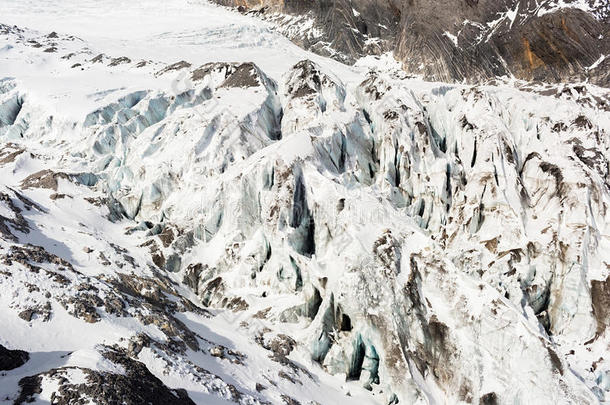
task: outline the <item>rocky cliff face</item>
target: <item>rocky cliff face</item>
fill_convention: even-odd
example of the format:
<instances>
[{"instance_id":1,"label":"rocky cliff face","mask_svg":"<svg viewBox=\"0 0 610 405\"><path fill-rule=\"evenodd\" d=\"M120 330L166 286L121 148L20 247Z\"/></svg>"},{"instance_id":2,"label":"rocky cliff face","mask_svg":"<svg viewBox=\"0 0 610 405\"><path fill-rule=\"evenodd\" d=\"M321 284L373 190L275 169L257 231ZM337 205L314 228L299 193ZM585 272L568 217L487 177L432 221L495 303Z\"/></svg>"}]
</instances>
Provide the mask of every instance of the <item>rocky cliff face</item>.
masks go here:
<instances>
[{"instance_id":1,"label":"rocky cliff face","mask_svg":"<svg viewBox=\"0 0 610 405\"><path fill-rule=\"evenodd\" d=\"M325 56L329 56L346 63L353 63L359 57L370 54L377 55L391 50L394 46L401 14L399 6L388 3L382 3L372 0L365 0L356 5L349 0L341 1L304 2L298 1L274 2L219 0L219 4L236 7L240 12L256 16L275 23L279 31L300 46Z\"/></svg>"},{"instance_id":2,"label":"rocky cliff face","mask_svg":"<svg viewBox=\"0 0 610 405\"><path fill-rule=\"evenodd\" d=\"M587 71L589 67L610 51L608 14L595 14L594 10L583 10L579 8L559 8L551 2L541 4L533 1L456 1L436 2L416 1L406 6L399 28L399 37L396 54L404 61L407 69L437 80L476 80L505 75L513 75L520 79L549 81L553 82L585 77L599 84L606 80L600 76L604 70Z\"/></svg>"},{"instance_id":3,"label":"rocky cliff face","mask_svg":"<svg viewBox=\"0 0 610 405\"><path fill-rule=\"evenodd\" d=\"M320 53L345 61L352 61L363 55L392 51L402 61L406 71L434 80L476 82L501 76L514 76L520 79L559 82L573 79L586 80L605 86L609 84L606 55L610 54L610 8L606 2L598 0L565 2L547 1L445 0L441 1L411 0L284 2L249 2L222 0L221 4L239 6L242 11L252 11L278 23L279 29L296 42ZM312 19L309 25L277 17L276 12Z\"/></svg>"}]
</instances>

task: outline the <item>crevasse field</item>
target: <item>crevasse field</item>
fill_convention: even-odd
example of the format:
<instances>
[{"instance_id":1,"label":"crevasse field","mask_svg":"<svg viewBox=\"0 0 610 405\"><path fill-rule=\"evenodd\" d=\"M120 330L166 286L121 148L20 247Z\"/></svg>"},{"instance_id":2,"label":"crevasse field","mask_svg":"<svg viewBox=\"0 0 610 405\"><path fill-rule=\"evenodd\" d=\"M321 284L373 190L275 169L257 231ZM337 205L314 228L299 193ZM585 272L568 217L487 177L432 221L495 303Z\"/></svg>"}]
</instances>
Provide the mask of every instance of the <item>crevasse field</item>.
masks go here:
<instances>
[{"instance_id":1,"label":"crevasse field","mask_svg":"<svg viewBox=\"0 0 610 405\"><path fill-rule=\"evenodd\" d=\"M610 397L609 331L610 318L609 166L610 91L585 83L550 85L506 79L480 85L427 82L403 72L391 55L364 57L351 67L304 50L286 39L272 23L203 1L68 1L0 0L0 346L0 403L203 404L596 404Z\"/></svg>"}]
</instances>

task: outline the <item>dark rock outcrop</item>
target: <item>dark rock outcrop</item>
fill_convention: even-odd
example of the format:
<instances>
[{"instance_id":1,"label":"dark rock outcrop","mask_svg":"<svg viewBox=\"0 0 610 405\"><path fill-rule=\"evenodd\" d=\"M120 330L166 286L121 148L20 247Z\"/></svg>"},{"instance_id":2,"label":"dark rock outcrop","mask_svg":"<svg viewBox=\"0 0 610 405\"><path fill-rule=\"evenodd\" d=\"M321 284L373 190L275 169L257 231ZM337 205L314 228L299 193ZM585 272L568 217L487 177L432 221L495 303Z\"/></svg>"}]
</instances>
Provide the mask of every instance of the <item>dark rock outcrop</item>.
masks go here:
<instances>
[{"instance_id":1,"label":"dark rock outcrop","mask_svg":"<svg viewBox=\"0 0 610 405\"><path fill-rule=\"evenodd\" d=\"M53 394L53 404L64 404L85 403L90 398L94 398L98 404L163 404L190 405L194 403L188 396L185 390L169 388L149 371L144 364L128 357L121 351L110 349L103 354L105 358L125 369L125 374L117 374L81 368L86 377L86 383L72 383L68 377L67 371L72 367L65 367L53 369L43 373L23 378L19 383L22 391L14 404L32 402L37 394L42 392L42 377L58 380L58 391Z\"/></svg>"},{"instance_id":2,"label":"dark rock outcrop","mask_svg":"<svg viewBox=\"0 0 610 405\"><path fill-rule=\"evenodd\" d=\"M27 352L20 350L10 350L0 344L0 370L11 370L20 367L24 364L29 360L29 355Z\"/></svg>"}]
</instances>

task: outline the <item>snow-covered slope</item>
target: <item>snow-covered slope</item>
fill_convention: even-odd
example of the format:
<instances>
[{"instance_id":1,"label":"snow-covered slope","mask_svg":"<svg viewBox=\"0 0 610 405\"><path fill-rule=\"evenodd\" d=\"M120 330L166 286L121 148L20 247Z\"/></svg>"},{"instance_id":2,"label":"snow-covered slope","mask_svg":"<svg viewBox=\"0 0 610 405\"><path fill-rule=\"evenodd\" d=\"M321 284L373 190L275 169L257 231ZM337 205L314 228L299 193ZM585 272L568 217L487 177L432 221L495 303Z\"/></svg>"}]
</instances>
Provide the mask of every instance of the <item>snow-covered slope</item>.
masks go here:
<instances>
[{"instance_id":1,"label":"snow-covered slope","mask_svg":"<svg viewBox=\"0 0 610 405\"><path fill-rule=\"evenodd\" d=\"M610 394L610 365L607 360L610 289L608 238L610 97L607 90L586 84L544 85L513 81L478 87L424 82L407 77L390 57L365 58L352 67L303 51L277 33L273 25L203 2L54 1L42 3L1 0L0 35L0 159L0 346L0 402L77 403L170 403L313 404L600 403Z\"/></svg>"}]
</instances>

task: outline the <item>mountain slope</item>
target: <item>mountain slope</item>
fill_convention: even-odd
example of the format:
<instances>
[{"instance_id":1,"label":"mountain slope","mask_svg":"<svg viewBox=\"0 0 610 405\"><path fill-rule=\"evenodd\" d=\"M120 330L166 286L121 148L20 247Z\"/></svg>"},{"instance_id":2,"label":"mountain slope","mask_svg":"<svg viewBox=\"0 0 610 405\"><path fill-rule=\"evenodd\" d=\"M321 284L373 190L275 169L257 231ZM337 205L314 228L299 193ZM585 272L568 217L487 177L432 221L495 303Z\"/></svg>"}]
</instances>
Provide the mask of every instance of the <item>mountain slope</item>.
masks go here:
<instances>
[{"instance_id":1,"label":"mountain slope","mask_svg":"<svg viewBox=\"0 0 610 405\"><path fill-rule=\"evenodd\" d=\"M479 0L414 1L372 0L306 2L248 1L218 0L220 4L239 7L241 11L276 22L282 32L298 44L321 54L351 63L365 55L393 51L408 72L430 80L480 82L500 76L513 76L520 79L553 82L587 79L602 86L608 86L609 25L610 9L607 2L596 0L555 1Z\"/></svg>"},{"instance_id":2,"label":"mountain slope","mask_svg":"<svg viewBox=\"0 0 610 405\"><path fill-rule=\"evenodd\" d=\"M5 76L0 83L0 170L5 181L0 192L0 324L1 402L73 403L78 400L112 404L119 397L128 403L372 403L567 403L604 403L610 389L610 367L607 360L610 287L607 225L610 111L608 90L584 83L557 85L508 81L482 86L426 82L410 78L386 59L365 58L352 67L302 51L276 33L274 25L204 3L175 2L161 17L145 10L163 7L153 0L144 11L135 5L103 20L100 2L79 2L80 16L56 33L49 12L69 14L74 3L50 3L25 13L8 1L6 22L31 21L38 29L1 25L0 62ZM144 21L139 31L117 43L137 15ZM241 48L231 49L233 38L242 38Z\"/></svg>"}]
</instances>

